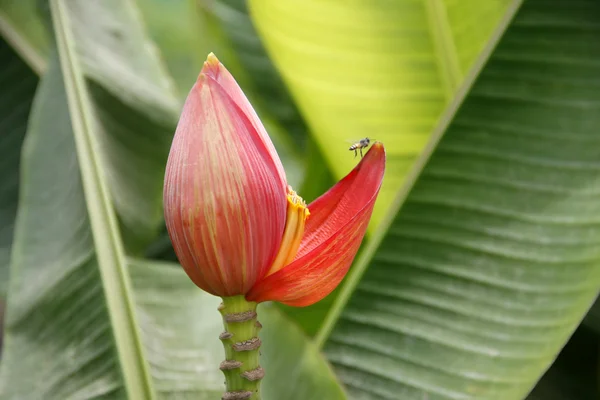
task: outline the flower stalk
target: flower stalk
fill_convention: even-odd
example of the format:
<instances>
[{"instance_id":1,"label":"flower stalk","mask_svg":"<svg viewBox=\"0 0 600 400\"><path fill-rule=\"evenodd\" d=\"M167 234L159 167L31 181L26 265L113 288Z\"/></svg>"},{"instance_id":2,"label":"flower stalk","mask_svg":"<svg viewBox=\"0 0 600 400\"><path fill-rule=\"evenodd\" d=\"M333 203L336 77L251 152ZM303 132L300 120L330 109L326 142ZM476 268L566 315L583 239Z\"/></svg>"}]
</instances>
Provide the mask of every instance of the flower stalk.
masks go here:
<instances>
[{"instance_id":1,"label":"flower stalk","mask_svg":"<svg viewBox=\"0 0 600 400\"><path fill-rule=\"evenodd\" d=\"M262 324L258 323L256 309L257 303L247 301L244 296L222 297L223 301L219 307L219 311L222 315L225 331L218 336L224 345L226 359L221 363L220 368L225 375L226 383L226 391L221 400L260 400L260 382L264 375L264 371L259 363L259 350L261 343L258 334Z\"/></svg>"}]
</instances>

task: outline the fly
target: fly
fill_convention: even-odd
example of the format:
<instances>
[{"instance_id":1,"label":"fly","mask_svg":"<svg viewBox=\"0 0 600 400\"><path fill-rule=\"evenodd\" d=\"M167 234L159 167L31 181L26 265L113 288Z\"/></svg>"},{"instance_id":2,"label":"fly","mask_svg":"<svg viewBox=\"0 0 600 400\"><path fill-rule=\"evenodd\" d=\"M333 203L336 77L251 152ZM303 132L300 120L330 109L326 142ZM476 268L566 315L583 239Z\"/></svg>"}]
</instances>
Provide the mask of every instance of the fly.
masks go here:
<instances>
[{"instance_id":1,"label":"fly","mask_svg":"<svg viewBox=\"0 0 600 400\"><path fill-rule=\"evenodd\" d=\"M369 138L365 138L351 145L349 149L349 150L355 152L355 158L357 155L359 151L362 159L363 156L363 149L367 148L370 144L370 140Z\"/></svg>"}]
</instances>

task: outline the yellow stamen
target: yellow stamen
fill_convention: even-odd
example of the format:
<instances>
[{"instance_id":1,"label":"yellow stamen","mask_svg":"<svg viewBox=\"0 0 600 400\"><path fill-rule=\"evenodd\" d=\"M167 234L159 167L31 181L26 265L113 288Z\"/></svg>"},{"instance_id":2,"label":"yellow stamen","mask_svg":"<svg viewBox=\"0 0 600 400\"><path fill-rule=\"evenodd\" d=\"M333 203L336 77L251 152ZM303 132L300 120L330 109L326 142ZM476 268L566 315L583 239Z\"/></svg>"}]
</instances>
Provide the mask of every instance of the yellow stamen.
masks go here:
<instances>
[{"instance_id":1,"label":"yellow stamen","mask_svg":"<svg viewBox=\"0 0 600 400\"><path fill-rule=\"evenodd\" d=\"M280 249L271 267L266 276L273 274L291 262L296 255L298 250L304 233L305 221L310 214L306 204L300 196L288 185L288 190L287 199L288 203L286 223Z\"/></svg>"}]
</instances>

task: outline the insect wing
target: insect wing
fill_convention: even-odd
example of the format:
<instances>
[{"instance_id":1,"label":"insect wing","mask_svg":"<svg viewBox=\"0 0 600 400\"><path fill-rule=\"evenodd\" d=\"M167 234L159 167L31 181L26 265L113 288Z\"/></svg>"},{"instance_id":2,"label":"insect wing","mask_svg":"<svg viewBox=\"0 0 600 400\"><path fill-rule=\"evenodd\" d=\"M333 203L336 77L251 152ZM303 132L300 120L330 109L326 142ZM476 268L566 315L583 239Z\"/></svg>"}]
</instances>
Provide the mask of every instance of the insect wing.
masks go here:
<instances>
[{"instance_id":1,"label":"insect wing","mask_svg":"<svg viewBox=\"0 0 600 400\"><path fill-rule=\"evenodd\" d=\"M350 145L354 145L359 143L361 139L351 140L348 139L344 140L344 142Z\"/></svg>"}]
</instances>

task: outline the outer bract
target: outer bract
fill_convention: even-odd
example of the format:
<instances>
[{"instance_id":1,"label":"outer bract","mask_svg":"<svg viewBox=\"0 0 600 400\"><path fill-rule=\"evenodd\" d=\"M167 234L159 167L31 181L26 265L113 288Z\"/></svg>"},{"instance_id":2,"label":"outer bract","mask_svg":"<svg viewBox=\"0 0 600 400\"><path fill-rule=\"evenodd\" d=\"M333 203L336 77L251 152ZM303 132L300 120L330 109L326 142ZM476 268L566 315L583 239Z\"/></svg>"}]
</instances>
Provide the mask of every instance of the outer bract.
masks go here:
<instances>
[{"instance_id":1,"label":"outer bract","mask_svg":"<svg viewBox=\"0 0 600 400\"><path fill-rule=\"evenodd\" d=\"M230 296L244 294L264 275L279 248L285 224L286 210L286 180L284 170L272 144L261 123L235 81L212 54L206 62L185 103L172 145L167 164L164 193L165 219L170 236L180 263L194 283L207 292L220 296Z\"/></svg>"}]
</instances>

